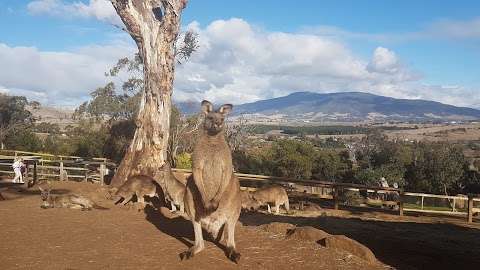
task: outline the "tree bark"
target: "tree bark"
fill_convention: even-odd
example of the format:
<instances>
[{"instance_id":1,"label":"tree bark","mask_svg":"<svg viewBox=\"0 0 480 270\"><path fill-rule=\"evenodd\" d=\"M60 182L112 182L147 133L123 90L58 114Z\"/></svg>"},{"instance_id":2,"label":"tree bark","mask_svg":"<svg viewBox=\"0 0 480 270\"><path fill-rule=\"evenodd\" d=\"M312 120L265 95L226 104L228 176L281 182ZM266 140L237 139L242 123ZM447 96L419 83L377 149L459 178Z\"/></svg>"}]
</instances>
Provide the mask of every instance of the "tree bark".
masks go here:
<instances>
[{"instance_id":1,"label":"tree bark","mask_svg":"<svg viewBox=\"0 0 480 270\"><path fill-rule=\"evenodd\" d=\"M169 127L175 63L174 46L180 27L180 15L188 0L111 0L112 4L121 18L126 27L125 31L129 33L136 43L143 63L144 79L144 90L136 123L137 126L134 137L112 181L111 186L120 186L130 175L143 174L156 178L167 157L167 151L169 135Z\"/></svg>"}]
</instances>

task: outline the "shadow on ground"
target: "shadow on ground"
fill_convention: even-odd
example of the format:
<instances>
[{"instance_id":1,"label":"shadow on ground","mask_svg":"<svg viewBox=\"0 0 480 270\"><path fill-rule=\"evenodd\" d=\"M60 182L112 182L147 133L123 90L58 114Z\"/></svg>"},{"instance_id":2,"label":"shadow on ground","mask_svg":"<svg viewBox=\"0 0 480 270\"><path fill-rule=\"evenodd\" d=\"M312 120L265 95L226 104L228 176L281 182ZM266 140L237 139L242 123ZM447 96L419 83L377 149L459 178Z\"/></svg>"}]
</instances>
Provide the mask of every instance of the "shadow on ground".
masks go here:
<instances>
[{"instance_id":1,"label":"shadow on ground","mask_svg":"<svg viewBox=\"0 0 480 270\"><path fill-rule=\"evenodd\" d=\"M190 241L194 241L194 237L192 225L190 221L186 220L182 217L168 218L159 211L148 205L145 209L146 217L147 221L155 225L158 230L175 238L184 244L188 247L192 246Z\"/></svg>"},{"instance_id":2,"label":"shadow on ground","mask_svg":"<svg viewBox=\"0 0 480 270\"><path fill-rule=\"evenodd\" d=\"M183 217L172 214L161 214L169 211L167 207L160 206L164 208L160 211L149 205L148 204L144 211L146 215L146 220L155 225L158 230L175 238L184 244L185 244L188 249L192 246L195 239L193 231L193 226L191 222ZM204 230L203 233L203 240L211 242L227 254L227 250L226 245L222 244L221 237L224 233L224 228L222 228L217 239L214 239L209 233Z\"/></svg>"},{"instance_id":3,"label":"shadow on ground","mask_svg":"<svg viewBox=\"0 0 480 270\"><path fill-rule=\"evenodd\" d=\"M344 235L361 243L371 249L379 260L398 269L473 269L480 265L480 230L447 223L427 223L363 220L359 218L335 217L324 216L320 217L300 217L269 215L261 213L246 213L241 216L240 220L244 226L257 226L274 222L290 223L299 226L312 226L331 234Z\"/></svg>"}]
</instances>

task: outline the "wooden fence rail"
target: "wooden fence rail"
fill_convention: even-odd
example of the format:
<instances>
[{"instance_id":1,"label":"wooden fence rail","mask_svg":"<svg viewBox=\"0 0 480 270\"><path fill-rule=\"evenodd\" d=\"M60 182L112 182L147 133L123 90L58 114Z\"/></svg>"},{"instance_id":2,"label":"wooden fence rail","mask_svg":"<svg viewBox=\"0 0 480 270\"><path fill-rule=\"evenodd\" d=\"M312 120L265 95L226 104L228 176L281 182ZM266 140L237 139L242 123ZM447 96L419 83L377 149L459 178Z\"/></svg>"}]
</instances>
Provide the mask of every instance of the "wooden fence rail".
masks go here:
<instances>
[{"instance_id":1,"label":"wooden fence rail","mask_svg":"<svg viewBox=\"0 0 480 270\"><path fill-rule=\"evenodd\" d=\"M63 181L70 179L81 179L85 181L92 180L90 181L98 182L103 186L105 182L105 177L107 174L107 165L113 164L105 159L96 159L93 161L89 161L75 162L71 160L47 160L36 158L29 157L27 161L28 163L26 176L36 180L36 177L43 177L56 179ZM0 173L11 175L15 174L11 168L13 160L16 156L1 156L0 159L4 162L0 162L0 167L8 167L8 170L0 170ZM40 165L38 164L55 163L59 165ZM86 168L89 166L93 166L95 168ZM75 167L77 166L84 166L82 167Z\"/></svg>"},{"instance_id":2,"label":"wooden fence rail","mask_svg":"<svg viewBox=\"0 0 480 270\"><path fill-rule=\"evenodd\" d=\"M294 186L305 190L310 189L308 193L315 194L315 189L320 189L322 194L319 198L333 200L334 209L339 209L341 201L341 195L343 191L363 192L381 194L397 193L399 198L395 201L380 200L384 203L394 204L398 206L398 214L403 216L404 211L409 211L453 215L465 215L468 222L472 222L474 212L480 212L480 208L475 208L474 202L480 202L479 195L469 194L465 197L420 193L404 192L400 189L395 188L374 186L368 186L356 184L309 180L303 180L281 177L236 173L242 185L247 187L253 184L281 184L289 186ZM12 174L11 165L15 157L21 154L38 155L29 157L36 163L28 165L28 176L31 177L37 176L55 178L61 180L68 180L69 178L98 181L102 186L105 182L105 178L107 166L114 164L104 159L96 159L92 161L86 161L78 162L84 159L80 157L64 156L57 156L49 155L47 159L40 157L38 153L15 151L16 156L0 156L0 168L8 166L8 170L0 170L0 173L8 174ZM453 201L452 207L452 211L445 211L426 209L424 204L425 198L433 198ZM408 197L416 197L421 198L420 209L404 207ZM459 201L467 202L467 208L465 212L461 209L455 209ZM190 174L192 170L178 169L173 169L173 171L181 173ZM89 165L95 167L95 170L87 168ZM59 164L57 165L45 165L45 163L50 164ZM12 162L5 162L10 159Z\"/></svg>"},{"instance_id":3,"label":"wooden fence rail","mask_svg":"<svg viewBox=\"0 0 480 270\"><path fill-rule=\"evenodd\" d=\"M452 196L422 193L404 192L400 189L375 186L368 186L356 184L327 182L325 181L303 180L280 177L236 173L236 175L239 179L242 186L245 186L245 182L255 182L275 184L293 184L308 187L321 187L330 189L331 193L329 196L323 196L320 198L333 200L334 208L339 210L341 190L342 191L346 190L358 192L363 191L370 193L385 194L393 192L398 193L398 201L390 202L390 206L393 203L398 205L398 214L403 216L404 211L429 213L453 215L462 215L466 216L468 222L473 222L473 213L480 212L480 208L474 208L474 202L480 202L480 198L478 195L470 194L466 197L458 196ZM428 198L448 199L454 201L452 211L448 211L430 210L424 209L424 198ZM409 208L405 208L405 202L407 197L420 197L422 202L421 205L421 209ZM455 211L455 203L458 201L467 201L467 209L465 212L459 211ZM188 174L192 171L184 169L173 169L174 171ZM389 202L382 199L382 203Z\"/></svg>"}]
</instances>

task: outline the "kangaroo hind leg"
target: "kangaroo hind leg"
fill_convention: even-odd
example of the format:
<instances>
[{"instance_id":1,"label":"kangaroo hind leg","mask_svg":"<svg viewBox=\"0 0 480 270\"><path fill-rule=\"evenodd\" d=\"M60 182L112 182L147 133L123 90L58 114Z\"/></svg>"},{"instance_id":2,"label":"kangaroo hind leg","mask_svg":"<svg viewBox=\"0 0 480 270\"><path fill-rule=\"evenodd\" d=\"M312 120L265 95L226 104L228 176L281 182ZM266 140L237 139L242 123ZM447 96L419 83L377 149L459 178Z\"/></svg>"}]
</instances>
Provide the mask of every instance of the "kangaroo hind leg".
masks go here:
<instances>
[{"instance_id":1,"label":"kangaroo hind leg","mask_svg":"<svg viewBox=\"0 0 480 270\"><path fill-rule=\"evenodd\" d=\"M171 212L176 212L177 211L175 203L172 201L170 201L171 205Z\"/></svg>"},{"instance_id":2,"label":"kangaroo hind leg","mask_svg":"<svg viewBox=\"0 0 480 270\"><path fill-rule=\"evenodd\" d=\"M289 200L287 199L284 204L284 206L286 210L287 214L288 213L290 212L289 201Z\"/></svg>"},{"instance_id":3,"label":"kangaroo hind leg","mask_svg":"<svg viewBox=\"0 0 480 270\"><path fill-rule=\"evenodd\" d=\"M194 230L195 238L195 245L190 248L187 251L180 253L180 259L183 260L189 259L193 257L196 254L200 252L204 249L204 242L203 238L202 231L201 223L193 220L193 222L192 220Z\"/></svg>"},{"instance_id":4,"label":"kangaroo hind leg","mask_svg":"<svg viewBox=\"0 0 480 270\"><path fill-rule=\"evenodd\" d=\"M227 235L226 252L226 256L232 261L236 263L238 263L240 259L241 255L236 249L235 244L235 237L234 239L235 232L235 228L236 220L228 220L226 224Z\"/></svg>"},{"instance_id":5,"label":"kangaroo hind leg","mask_svg":"<svg viewBox=\"0 0 480 270\"><path fill-rule=\"evenodd\" d=\"M124 204L122 205L127 205L131 200L133 198L133 194L129 195L128 194L125 198L124 196L124 199L122 203Z\"/></svg>"},{"instance_id":6,"label":"kangaroo hind leg","mask_svg":"<svg viewBox=\"0 0 480 270\"><path fill-rule=\"evenodd\" d=\"M141 194L137 193L136 195L137 197L137 202L139 205L137 208L138 211L145 209L146 204L145 201L144 196Z\"/></svg>"}]
</instances>

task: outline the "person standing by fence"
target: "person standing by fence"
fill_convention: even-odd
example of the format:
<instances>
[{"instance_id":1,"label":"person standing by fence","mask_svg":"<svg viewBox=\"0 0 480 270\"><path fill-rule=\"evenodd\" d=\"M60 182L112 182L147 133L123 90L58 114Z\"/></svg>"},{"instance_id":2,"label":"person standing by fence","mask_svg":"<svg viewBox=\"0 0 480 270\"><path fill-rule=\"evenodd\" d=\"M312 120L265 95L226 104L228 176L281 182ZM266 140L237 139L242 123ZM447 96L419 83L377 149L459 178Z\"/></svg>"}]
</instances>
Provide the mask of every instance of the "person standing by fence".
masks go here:
<instances>
[{"instance_id":1,"label":"person standing by fence","mask_svg":"<svg viewBox=\"0 0 480 270\"><path fill-rule=\"evenodd\" d=\"M13 171L14 169L15 176L13 180L13 183L24 183L23 178L22 172L22 168L24 167L23 159L21 158L15 158L14 162L12 165Z\"/></svg>"}]
</instances>

